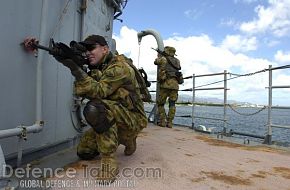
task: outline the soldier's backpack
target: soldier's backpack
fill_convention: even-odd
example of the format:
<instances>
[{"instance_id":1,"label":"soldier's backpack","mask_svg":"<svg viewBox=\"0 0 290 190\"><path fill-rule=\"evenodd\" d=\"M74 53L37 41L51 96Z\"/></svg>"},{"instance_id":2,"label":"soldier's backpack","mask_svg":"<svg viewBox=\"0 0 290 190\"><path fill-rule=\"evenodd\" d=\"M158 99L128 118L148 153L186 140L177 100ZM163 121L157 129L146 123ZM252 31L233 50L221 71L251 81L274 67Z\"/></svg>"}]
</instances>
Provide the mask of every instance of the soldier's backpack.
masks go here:
<instances>
[{"instance_id":1,"label":"soldier's backpack","mask_svg":"<svg viewBox=\"0 0 290 190\"><path fill-rule=\"evenodd\" d=\"M169 65L166 65L166 71L169 73L173 73L168 75L172 75L175 76L178 82L178 84L183 84L184 82L183 75L181 71L180 72L181 68L180 66L179 59L178 61L175 57L165 56L166 59Z\"/></svg>"},{"instance_id":2,"label":"soldier's backpack","mask_svg":"<svg viewBox=\"0 0 290 190\"><path fill-rule=\"evenodd\" d=\"M137 69L135 65L133 63L132 59L129 58L124 55L120 55L122 56L126 59L128 64L133 68L135 72L135 76L137 80L138 83L141 96L141 99L145 102L152 102L151 96L149 91L148 88L149 86L150 88L151 84L147 79L147 75L143 68L139 69Z\"/></svg>"}]
</instances>

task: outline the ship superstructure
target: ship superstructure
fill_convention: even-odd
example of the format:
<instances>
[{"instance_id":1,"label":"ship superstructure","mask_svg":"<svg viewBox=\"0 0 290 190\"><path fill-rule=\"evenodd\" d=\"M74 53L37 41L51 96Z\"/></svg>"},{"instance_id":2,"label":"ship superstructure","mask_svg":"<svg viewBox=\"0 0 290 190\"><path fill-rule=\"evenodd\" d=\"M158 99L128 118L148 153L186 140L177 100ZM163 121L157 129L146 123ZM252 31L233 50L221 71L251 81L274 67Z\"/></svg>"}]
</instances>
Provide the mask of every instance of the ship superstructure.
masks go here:
<instances>
[{"instance_id":1,"label":"ship superstructure","mask_svg":"<svg viewBox=\"0 0 290 190\"><path fill-rule=\"evenodd\" d=\"M115 48L112 39L112 34L113 22L120 16L127 1L121 0L33 0L24 1L10 0L8 1L1 1L0 12L1 33L0 38L1 51L0 78L1 93L0 98L0 117L1 125L0 130L1 156L1 164L7 163L13 166L20 165L24 163L73 145L82 130L81 114L78 103L73 94L73 85L74 80L69 71L54 60L54 58L45 51L38 51L34 56L27 54L20 43L27 37L36 37L41 45L48 46L51 37L57 42L62 42L68 44L71 40L79 41L92 34L104 35L112 50ZM4 172L2 168L0 172Z\"/></svg>"}]
</instances>

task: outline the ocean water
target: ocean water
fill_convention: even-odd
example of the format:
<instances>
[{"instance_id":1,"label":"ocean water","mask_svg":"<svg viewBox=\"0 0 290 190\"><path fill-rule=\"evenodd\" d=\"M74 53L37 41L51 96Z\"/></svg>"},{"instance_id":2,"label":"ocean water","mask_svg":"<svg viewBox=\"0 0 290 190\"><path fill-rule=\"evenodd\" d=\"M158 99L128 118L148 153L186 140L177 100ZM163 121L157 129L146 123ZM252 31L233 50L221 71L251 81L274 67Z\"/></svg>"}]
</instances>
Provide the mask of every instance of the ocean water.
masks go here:
<instances>
[{"instance_id":1,"label":"ocean water","mask_svg":"<svg viewBox=\"0 0 290 190\"><path fill-rule=\"evenodd\" d=\"M227 132L232 129L233 131L254 134L254 135L265 136L267 132L268 110L266 109L256 114L248 116L238 114L231 109L227 107ZM195 116L223 119L223 107L209 106L195 106ZM192 117L179 117L182 116L192 115L192 106L180 106L178 105L176 109L176 116L173 123L188 126L192 126ZM290 109L272 109L272 124L290 126ZM276 128L272 127L272 141L278 142L278 143L283 145L290 146L290 129ZM206 119L194 118L194 126L203 125L208 128L212 128L216 132L222 131L223 127L223 121L219 121ZM245 107L243 108L234 108L237 112L245 114L250 114L255 113L262 108L255 108ZM154 105L152 104L145 104L145 111L150 112ZM168 110L168 105L164 105L167 112ZM260 141L264 141L261 139L254 139Z\"/></svg>"}]
</instances>

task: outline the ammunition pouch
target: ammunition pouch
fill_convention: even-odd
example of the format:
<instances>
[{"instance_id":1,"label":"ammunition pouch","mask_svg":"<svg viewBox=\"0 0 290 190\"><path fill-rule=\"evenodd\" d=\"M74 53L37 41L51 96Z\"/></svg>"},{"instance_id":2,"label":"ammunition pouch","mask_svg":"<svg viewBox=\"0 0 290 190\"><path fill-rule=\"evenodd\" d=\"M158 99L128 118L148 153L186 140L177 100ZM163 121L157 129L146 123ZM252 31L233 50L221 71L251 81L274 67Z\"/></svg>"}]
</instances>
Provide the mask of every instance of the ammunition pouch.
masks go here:
<instances>
[{"instance_id":1,"label":"ammunition pouch","mask_svg":"<svg viewBox=\"0 0 290 190\"><path fill-rule=\"evenodd\" d=\"M182 72L177 71L176 73L175 71L176 79L177 77L178 84L183 84L184 82L183 76Z\"/></svg>"},{"instance_id":2,"label":"ammunition pouch","mask_svg":"<svg viewBox=\"0 0 290 190\"><path fill-rule=\"evenodd\" d=\"M102 133L108 130L115 122L115 120L109 121L109 119L107 117L108 112L105 106L101 101L97 100L91 100L93 101L89 101L86 105L83 112L85 118L89 125L93 128L96 133Z\"/></svg>"},{"instance_id":3,"label":"ammunition pouch","mask_svg":"<svg viewBox=\"0 0 290 190\"><path fill-rule=\"evenodd\" d=\"M119 88L119 98L121 98L116 100L120 103L121 103L121 105L125 107L129 110L132 111L136 111L136 109L135 105L136 105L138 101L138 97L136 93L135 88L130 84L126 84L128 85L123 85L122 88Z\"/></svg>"},{"instance_id":4,"label":"ammunition pouch","mask_svg":"<svg viewBox=\"0 0 290 190\"><path fill-rule=\"evenodd\" d=\"M176 75L176 72L172 71L168 72L167 70L166 75L166 79L174 78L178 77Z\"/></svg>"}]
</instances>

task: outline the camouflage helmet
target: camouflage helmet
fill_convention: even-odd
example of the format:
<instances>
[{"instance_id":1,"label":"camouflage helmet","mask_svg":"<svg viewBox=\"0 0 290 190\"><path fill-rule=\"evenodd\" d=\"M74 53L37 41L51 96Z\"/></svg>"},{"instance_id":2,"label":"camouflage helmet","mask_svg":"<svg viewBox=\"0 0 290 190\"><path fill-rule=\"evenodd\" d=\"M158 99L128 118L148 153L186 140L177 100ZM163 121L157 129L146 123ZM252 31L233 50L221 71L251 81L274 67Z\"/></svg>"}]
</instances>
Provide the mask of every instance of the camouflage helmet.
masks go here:
<instances>
[{"instance_id":1,"label":"camouflage helmet","mask_svg":"<svg viewBox=\"0 0 290 190\"><path fill-rule=\"evenodd\" d=\"M164 52L168 55L170 56L174 56L176 51L177 50L173 47L169 46L165 46L164 48Z\"/></svg>"}]
</instances>

